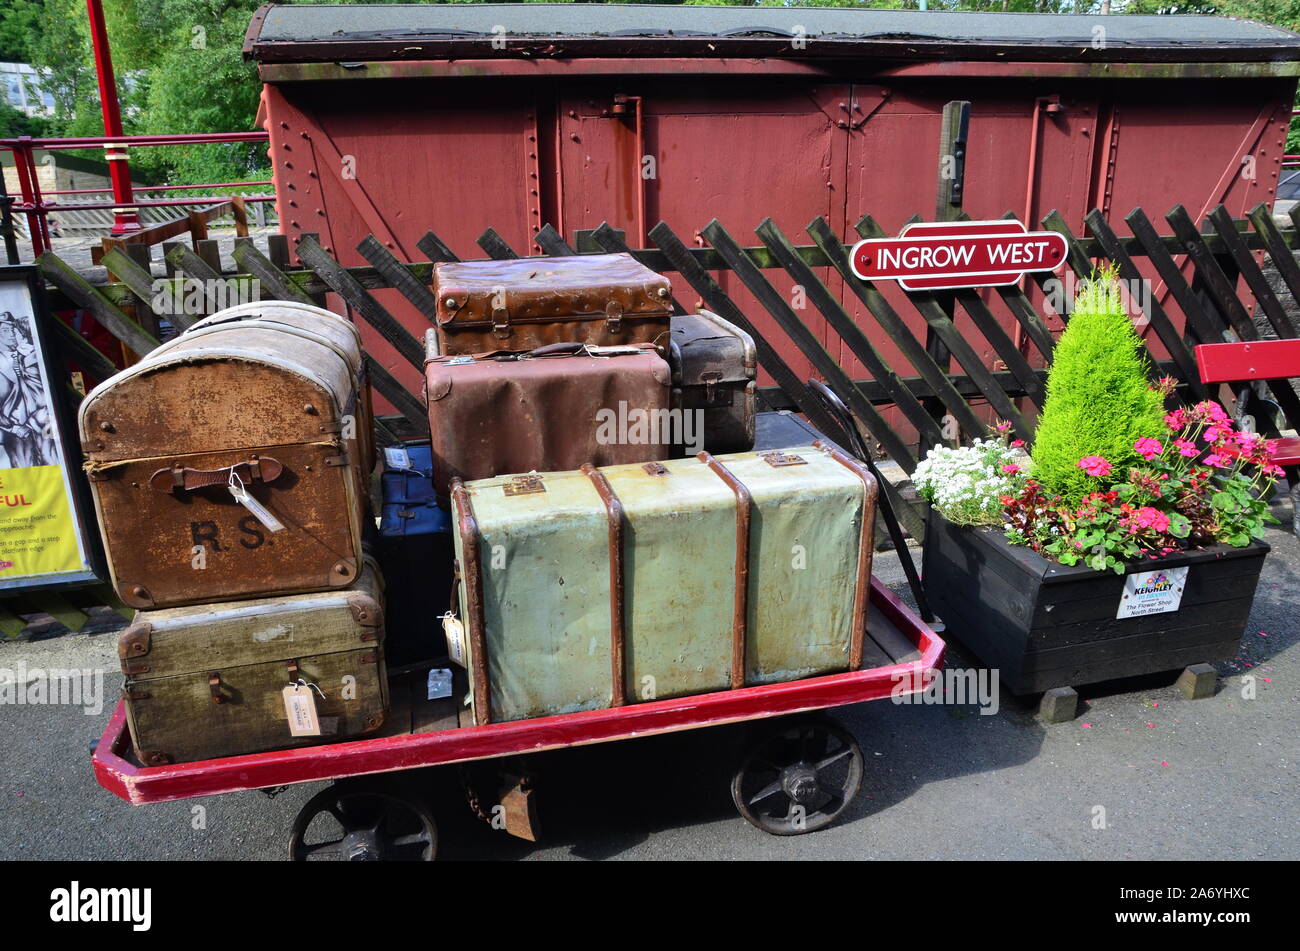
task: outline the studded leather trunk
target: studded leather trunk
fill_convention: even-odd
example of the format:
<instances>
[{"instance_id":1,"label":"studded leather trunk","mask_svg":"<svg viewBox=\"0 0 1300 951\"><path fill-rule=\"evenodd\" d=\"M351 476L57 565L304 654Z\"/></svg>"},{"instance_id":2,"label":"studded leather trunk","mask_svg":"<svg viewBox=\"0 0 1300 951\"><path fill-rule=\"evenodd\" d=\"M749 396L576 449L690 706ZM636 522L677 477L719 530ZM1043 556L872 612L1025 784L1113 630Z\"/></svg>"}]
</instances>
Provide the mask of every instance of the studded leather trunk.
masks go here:
<instances>
[{"instance_id":1,"label":"studded leather trunk","mask_svg":"<svg viewBox=\"0 0 1300 951\"><path fill-rule=\"evenodd\" d=\"M819 445L780 450L495 478L453 486L453 527L460 578L458 616L464 635L452 648L470 672L472 710L477 723L540 717L803 678L861 667L877 485L864 466L832 447Z\"/></svg>"},{"instance_id":2,"label":"studded leather trunk","mask_svg":"<svg viewBox=\"0 0 1300 951\"><path fill-rule=\"evenodd\" d=\"M123 691L134 748L143 765L197 760L339 740L371 733L381 728L388 712L381 579L368 561L358 584L346 590L140 612L119 638L119 655L126 682ZM312 696L322 735L292 736L282 690L299 682Z\"/></svg>"},{"instance_id":3,"label":"studded leather trunk","mask_svg":"<svg viewBox=\"0 0 1300 951\"><path fill-rule=\"evenodd\" d=\"M82 445L114 586L125 604L143 609L353 586L357 582L364 506L363 478L371 463L370 424L357 330L339 316L308 306L269 301L214 315L97 387L83 402L79 416ZM236 500L245 491L248 505Z\"/></svg>"},{"instance_id":4,"label":"studded leather trunk","mask_svg":"<svg viewBox=\"0 0 1300 951\"><path fill-rule=\"evenodd\" d=\"M506 473L575 469L586 463L605 465L667 458L675 421L670 412L670 369L652 344L600 348L579 344L557 344L524 354L505 352L455 357L430 355L426 362L425 394L429 413L434 482L439 498L446 498L451 479L473 480Z\"/></svg>"},{"instance_id":5,"label":"studded leather trunk","mask_svg":"<svg viewBox=\"0 0 1300 951\"><path fill-rule=\"evenodd\" d=\"M432 287L437 298L438 351L445 355L470 354L499 350L523 351L554 343L577 342L599 345L651 343L666 347L671 309L671 288L668 279L637 262L629 253L619 253L550 258L437 263Z\"/></svg>"}]
</instances>

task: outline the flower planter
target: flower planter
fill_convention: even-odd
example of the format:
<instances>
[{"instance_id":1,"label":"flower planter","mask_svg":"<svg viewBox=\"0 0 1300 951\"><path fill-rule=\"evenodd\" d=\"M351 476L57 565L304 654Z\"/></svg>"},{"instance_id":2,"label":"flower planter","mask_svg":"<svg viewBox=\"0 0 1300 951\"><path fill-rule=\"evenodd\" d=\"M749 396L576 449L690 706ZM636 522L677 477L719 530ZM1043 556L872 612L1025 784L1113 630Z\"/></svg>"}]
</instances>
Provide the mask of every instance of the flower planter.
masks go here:
<instances>
[{"instance_id":1,"label":"flower planter","mask_svg":"<svg viewBox=\"0 0 1300 951\"><path fill-rule=\"evenodd\" d=\"M1019 695L1225 660L1237 654L1268 545L1257 541L1242 549L1223 545L1140 562L1123 575L1052 562L1026 547L1010 545L998 529L957 527L932 508L928 516L923 559L923 583L932 607L946 625L947 636L965 646L990 668L997 669L1005 686ZM1157 571L1166 578L1127 593L1126 582L1132 574ZM1179 597L1177 609L1118 618L1123 603L1126 613L1166 609Z\"/></svg>"}]
</instances>

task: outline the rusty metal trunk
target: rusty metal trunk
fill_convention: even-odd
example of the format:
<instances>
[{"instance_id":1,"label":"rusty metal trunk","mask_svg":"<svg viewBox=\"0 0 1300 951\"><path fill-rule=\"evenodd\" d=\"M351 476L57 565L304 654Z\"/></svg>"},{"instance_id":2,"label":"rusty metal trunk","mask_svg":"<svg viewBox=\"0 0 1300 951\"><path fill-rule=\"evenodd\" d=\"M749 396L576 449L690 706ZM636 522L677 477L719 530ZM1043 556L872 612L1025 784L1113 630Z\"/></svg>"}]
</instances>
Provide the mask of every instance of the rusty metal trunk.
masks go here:
<instances>
[{"instance_id":1,"label":"rusty metal trunk","mask_svg":"<svg viewBox=\"0 0 1300 951\"><path fill-rule=\"evenodd\" d=\"M367 407L359 398L361 355L354 328L339 316L307 306L276 304L214 315L96 388L81 405L80 432L110 570L119 595L130 607L149 608L350 586L356 583L361 551L364 467L372 452Z\"/></svg>"},{"instance_id":2,"label":"rusty metal trunk","mask_svg":"<svg viewBox=\"0 0 1300 951\"><path fill-rule=\"evenodd\" d=\"M576 469L587 463L607 465L667 458L672 435L669 368L652 344L600 348L578 344L558 344L522 354L504 352L457 357L430 355L426 363L425 393L429 414L435 485L440 497L446 498L452 478L468 481L506 473ZM434 346L432 330L427 341Z\"/></svg>"}]
</instances>

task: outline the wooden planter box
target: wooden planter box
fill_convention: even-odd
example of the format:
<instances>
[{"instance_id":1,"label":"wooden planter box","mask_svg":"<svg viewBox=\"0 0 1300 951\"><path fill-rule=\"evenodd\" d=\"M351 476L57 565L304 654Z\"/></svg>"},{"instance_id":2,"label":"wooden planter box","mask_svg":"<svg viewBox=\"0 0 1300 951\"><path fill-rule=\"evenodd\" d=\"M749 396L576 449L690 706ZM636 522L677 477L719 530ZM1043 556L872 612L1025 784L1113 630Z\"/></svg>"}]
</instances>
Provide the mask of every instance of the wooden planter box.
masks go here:
<instances>
[{"instance_id":1,"label":"wooden planter box","mask_svg":"<svg viewBox=\"0 0 1300 951\"><path fill-rule=\"evenodd\" d=\"M945 636L961 643L989 667L999 670L1001 679L1014 694L1026 694L1230 659L1238 649L1268 546L1258 541L1243 549L1222 545L1132 565L1129 573L1160 571L1182 591L1177 610L1118 618L1128 576L1051 562L1026 547L1010 545L998 529L956 527L932 509L928 517L923 559L923 580L931 607L947 626ZM1132 604L1151 609L1150 599L1173 595L1136 592Z\"/></svg>"}]
</instances>

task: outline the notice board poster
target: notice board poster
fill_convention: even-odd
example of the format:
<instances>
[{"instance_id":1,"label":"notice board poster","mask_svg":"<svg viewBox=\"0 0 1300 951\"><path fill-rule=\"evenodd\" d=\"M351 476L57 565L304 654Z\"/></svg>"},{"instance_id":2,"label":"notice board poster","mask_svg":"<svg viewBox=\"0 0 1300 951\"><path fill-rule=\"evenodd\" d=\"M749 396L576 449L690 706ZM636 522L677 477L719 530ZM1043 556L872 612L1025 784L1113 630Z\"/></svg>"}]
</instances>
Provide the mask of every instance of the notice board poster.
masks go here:
<instances>
[{"instance_id":1,"label":"notice board poster","mask_svg":"<svg viewBox=\"0 0 1300 951\"><path fill-rule=\"evenodd\" d=\"M95 541L86 535L79 495L79 457L69 443L65 372L49 353L54 342L45 338L43 288L30 267L0 267L0 590L94 580Z\"/></svg>"}]
</instances>

